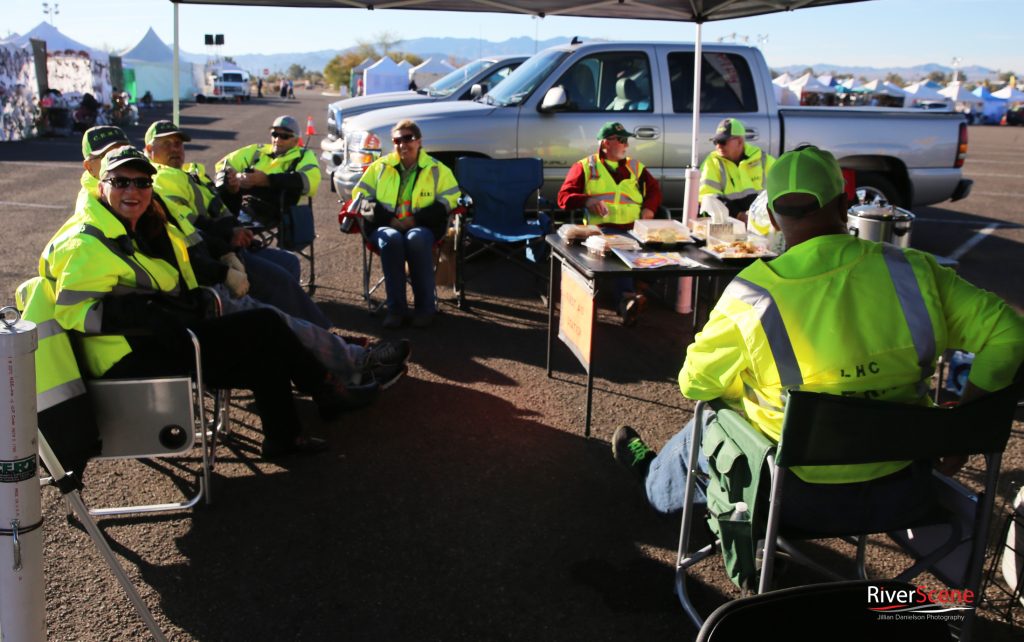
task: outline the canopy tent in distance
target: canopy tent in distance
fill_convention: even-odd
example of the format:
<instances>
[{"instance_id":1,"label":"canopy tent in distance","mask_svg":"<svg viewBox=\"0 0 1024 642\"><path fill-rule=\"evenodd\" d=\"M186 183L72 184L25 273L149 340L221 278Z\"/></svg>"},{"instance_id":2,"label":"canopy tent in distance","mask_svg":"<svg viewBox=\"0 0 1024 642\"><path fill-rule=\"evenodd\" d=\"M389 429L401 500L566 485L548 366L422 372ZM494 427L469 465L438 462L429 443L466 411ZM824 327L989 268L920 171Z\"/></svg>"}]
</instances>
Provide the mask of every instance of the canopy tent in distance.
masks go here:
<instances>
[{"instance_id":1,"label":"canopy tent in distance","mask_svg":"<svg viewBox=\"0 0 1024 642\"><path fill-rule=\"evenodd\" d=\"M582 3L578 0L467 0L433 0L426 2L402 0L225 0L170 0L174 5L175 61L178 55L178 4L236 5L278 7L302 7L335 8L341 6L373 10L390 9L514 13L539 17L560 16L688 22L695 23L694 96L701 96L702 24L707 22L762 15L799 9L864 2L868 0L620 0L616 2L597 0ZM685 217L696 216L699 177L698 162L698 143L700 119L699 101L695 101L691 135L691 166L686 173ZM178 123L180 106L175 98L173 117Z\"/></svg>"}]
</instances>

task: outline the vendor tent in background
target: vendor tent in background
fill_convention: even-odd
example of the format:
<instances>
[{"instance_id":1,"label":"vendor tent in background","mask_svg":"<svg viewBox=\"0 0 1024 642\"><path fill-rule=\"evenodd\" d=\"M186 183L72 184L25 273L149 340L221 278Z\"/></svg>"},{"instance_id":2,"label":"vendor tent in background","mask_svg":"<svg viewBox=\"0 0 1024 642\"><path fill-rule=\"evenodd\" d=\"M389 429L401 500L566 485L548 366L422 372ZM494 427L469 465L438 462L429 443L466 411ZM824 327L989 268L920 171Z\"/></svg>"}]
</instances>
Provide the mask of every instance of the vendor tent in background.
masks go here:
<instances>
[{"instance_id":1,"label":"vendor tent in background","mask_svg":"<svg viewBox=\"0 0 1024 642\"><path fill-rule=\"evenodd\" d=\"M364 94L369 95L381 93L408 90L408 74L389 57L385 56L374 64L363 71L363 80Z\"/></svg>"},{"instance_id":2,"label":"vendor tent in background","mask_svg":"<svg viewBox=\"0 0 1024 642\"><path fill-rule=\"evenodd\" d=\"M786 86L792 82L793 78L788 73L784 73L772 79L773 84L780 86Z\"/></svg>"},{"instance_id":3,"label":"vendor tent in background","mask_svg":"<svg viewBox=\"0 0 1024 642\"><path fill-rule=\"evenodd\" d=\"M797 104L802 105L834 105L836 91L831 87L822 83L809 72L787 85L788 90L798 98Z\"/></svg>"},{"instance_id":4,"label":"vendor tent in background","mask_svg":"<svg viewBox=\"0 0 1024 642\"><path fill-rule=\"evenodd\" d=\"M121 54L123 68L134 72L134 91L128 88L134 100L138 100L147 90L155 101L170 101L173 96L173 65L174 57L172 49L159 38L151 27L140 41L132 48ZM179 98L191 99L197 90L194 84L194 72L190 64L185 64L179 72Z\"/></svg>"},{"instance_id":5,"label":"vendor tent in background","mask_svg":"<svg viewBox=\"0 0 1024 642\"><path fill-rule=\"evenodd\" d=\"M110 57L108 53L91 48L66 36L49 23L42 22L27 33L10 39L7 43L22 48L31 48L30 40L40 40L46 43L47 59L47 84L51 89L80 98L81 94L90 93L103 104L111 101Z\"/></svg>"},{"instance_id":6,"label":"vendor tent in background","mask_svg":"<svg viewBox=\"0 0 1024 642\"><path fill-rule=\"evenodd\" d=\"M413 68L411 72L411 79L415 82L417 87L425 87L454 70L454 67L445 61L437 58L429 58L419 65Z\"/></svg>"},{"instance_id":7,"label":"vendor tent in background","mask_svg":"<svg viewBox=\"0 0 1024 642\"><path fill-rule=\"evenodd\" d=\"M864 84L863 87L872 97L872 103L878 106L891 107L903 107L905 103L906 93L902 88L890 82L877 79Z\"/></svg>"},{"instance_id":8,"label":"vendor tent in background","mask_svg":"<svg viewBox=\"0 0 1024 642\"><path fill-rule=\"evenodd\" d=\"M1007 101L1008 105L1020 102L1024 102L1024 92L1020 91L1014 86L1009 84L1004 87L990 94L995 98Z\"/></svg>"},{"instance_id":9,"label":"vendor tent in background","mask_svg":"<svg viewBox=\"0 0 1024 642\"><path fill-rule=\"evenodd\" d=\"M970 112L973 110L982 108L983 100L973 94L964 87L961 82L951 82L944 88L938 92L956 104L956 111Z\"/></svg>"},{"instance_id":10,"label":"vendor tent in background","mask_svg":"<svg viewBox=\"0 0 1024 642\"><path fill-rule=\"evenodd\" d=\"M948 99L926 81L908 84L903 90L907 97L905 106L910 107L919 102L932 102L947 101Z\"/></svg>"},{"instance_id":11,"label":"vendor tent in background","mask_svg":"<svg viewBox=\"0 0 1024 642\"><path fill-rule=\"evenodd\" d=\"M997 97L984 86L979 86L971 93L983 101L979 114L975 114L982 124L994 124L999 123L1007 111L1008 105L1007 100ZM980 122L976 118L975 122Z\"/></svg>"},{"instance_id":12,"label":"vendor tent in background","mask_svg":"<svg viewBox=\"0 0 1024 642\"><path fill-rule=\"evenodd\" d=\"M358 81L363 78L363 72L377 62L368 56L367 58L351 69L350 87L349 88L351 95L355 96L359 95L359 91L360 89Z\"/></svg>"},{"instance_id":13,"label":"vendor tent in background","mask_svg":"<svg viewBox=\"0 0 1024 642\"><path fill-rule=\"evenodd\" d=\"M505 0L501 3L490 0L434 0L420 3L401 0L347 0L346 6L374 10L391 8L465 12L500 12L539 16L562 16L690 22L695 24L694 96L701 96L702 65L704 58L702 51L702 24L707 22L754 16L814 7L858 3L866 0L622 0L615 2L599 2L581 3L577 0ZM709 123L702 130L699 103L693 114L690 142L691 166L686 170L687 194L683 208L686 216L697 216L699 173L699 142L710 139L716 123ZM338 0L173 0L176 56L178 49L178 4L213 4L224 5L317 7L326 8L339 7ZM173 115L176 123L180 117L176 100Z\"/></svg>"}]
</instances>

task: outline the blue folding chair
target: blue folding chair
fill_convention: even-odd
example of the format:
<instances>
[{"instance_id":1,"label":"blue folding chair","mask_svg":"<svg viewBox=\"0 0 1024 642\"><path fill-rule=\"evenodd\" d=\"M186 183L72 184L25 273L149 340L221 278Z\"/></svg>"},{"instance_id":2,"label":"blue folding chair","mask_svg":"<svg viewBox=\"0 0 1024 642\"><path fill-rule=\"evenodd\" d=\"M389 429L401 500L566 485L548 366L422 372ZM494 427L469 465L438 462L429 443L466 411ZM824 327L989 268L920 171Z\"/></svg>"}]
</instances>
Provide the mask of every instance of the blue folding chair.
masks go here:
<instances>
[{"instance_id":1,"label":"blue folding chair","mask_svg":"<svg viewBox=\"0 0 1024 642\"><path fill-rule=\"evenodd\" d=\"M543 166L540 158L507 159L503 160L464 157L457 159L455 171L460 188L466 196L467 216L456 216L455 224L456 234L455 242L456 264L455 287L459 308L465 307L466 264L472 259L485 252L493 252L509 260L542 279L547 277L539 264L545 254L543 250L544 236L551 231L551 220L548 214L539 210L539 190L543 182ZM536 215L527 212L527 204L534 192L538 194Z\"/></svg>"}]
</instances>

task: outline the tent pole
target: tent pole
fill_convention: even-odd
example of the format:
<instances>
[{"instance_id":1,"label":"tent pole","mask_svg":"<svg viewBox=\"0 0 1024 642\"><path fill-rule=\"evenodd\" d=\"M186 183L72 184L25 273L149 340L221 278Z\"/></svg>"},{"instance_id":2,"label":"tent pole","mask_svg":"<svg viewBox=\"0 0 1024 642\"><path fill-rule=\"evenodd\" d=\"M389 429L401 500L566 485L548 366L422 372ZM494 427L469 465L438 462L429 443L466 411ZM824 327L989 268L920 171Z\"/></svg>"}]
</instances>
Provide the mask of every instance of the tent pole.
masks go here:
<instances>
[{"instance_id":1,"label":"tent pole","mask_svg":"<svg viewBox=\"0 0 1024 642\"><path fill-rule=\"evenodd\" d=\"M683 217L684 221L697 216L699 184L698 139L700 128L700 110L702 54L702 23L696 22L695 28L694 75L691 144L691 158L690 165L686 172L684 211Z\"/></svg>"},{"instance_id":2,"label":"tent pole","mask_svg":"<svg viewBox=\"0 0 1024 642\"><path fill-rule=\"evenodd\" d=\"M180 90L179 61L179 7L178 3L172 3L173 9L173 70L172 91L173 95L172 100L172 119L176 126L180 124L180 105L179 94Z\"/></svg>"}]
</instances>

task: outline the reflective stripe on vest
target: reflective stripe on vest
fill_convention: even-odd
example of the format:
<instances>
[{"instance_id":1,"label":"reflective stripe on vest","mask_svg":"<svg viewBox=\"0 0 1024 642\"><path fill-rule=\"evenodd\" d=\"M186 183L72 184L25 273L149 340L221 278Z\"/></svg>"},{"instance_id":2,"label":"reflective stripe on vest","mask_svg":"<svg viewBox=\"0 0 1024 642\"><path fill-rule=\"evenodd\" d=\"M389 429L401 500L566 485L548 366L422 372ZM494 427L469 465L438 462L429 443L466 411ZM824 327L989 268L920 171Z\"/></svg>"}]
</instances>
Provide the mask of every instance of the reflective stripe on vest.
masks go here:
<instances>
[{"instance_id":1,"label":"reflective stripe on vest","mask_svg":"<svg viewBox=\"0 0 1024 642\"><path fill-rule=\"evenodd\" d=\"M882 244L882 252L911 335L921 372L922 381L919 381L919 389L924 383L924 379L930 377L933 371L933 362L936 351L936 342L934 331L920 285L906 256L899 248L888 244Z\"/></svg>"},{"instance_id":2,"label":"reflective stripe on vest","mask_svg":"<svg viewBox=\"0 0 1024 642\"><path fill-rule=\"evenodd\" d=\"M747 304L756 310L780 377L780 383L783 388L794 388L803 384L802 374L787 330L776 303L767 289L746 280L736 277L727 287L723 294Z\"/></svg>"},{"instance_id":3,"label":"reflective stripe on vest","mask_svg":"<svg viewBox=\"0 0 1024 642\"><path fill-rule=\"evenodd\" d=\"M136 262L130 259L129 255L124 252L119 244L114 240L109 238L98 228L89 224L83 224L82 229L82 233L95 238L101 242L110 252L119 258L131 267L134 273L137 286L141 289L147 289L152 290L156 289L154 284L149 274ZM65 305L62 301L58 300L58 304Z\"/></svg>"},{"instance_id":4,"label":"reflective stripe on vest","mask_svg":"<svg viewBox=\"0 0 1024 642\"><path fill-rule=\"evenodd\" d=\"M79 378L67 382L45 391L37 393L36 397L37 403L37 412L41 412L60 403L86 393L86 387L84 382Z\"/></svg>"}]
</instances>

